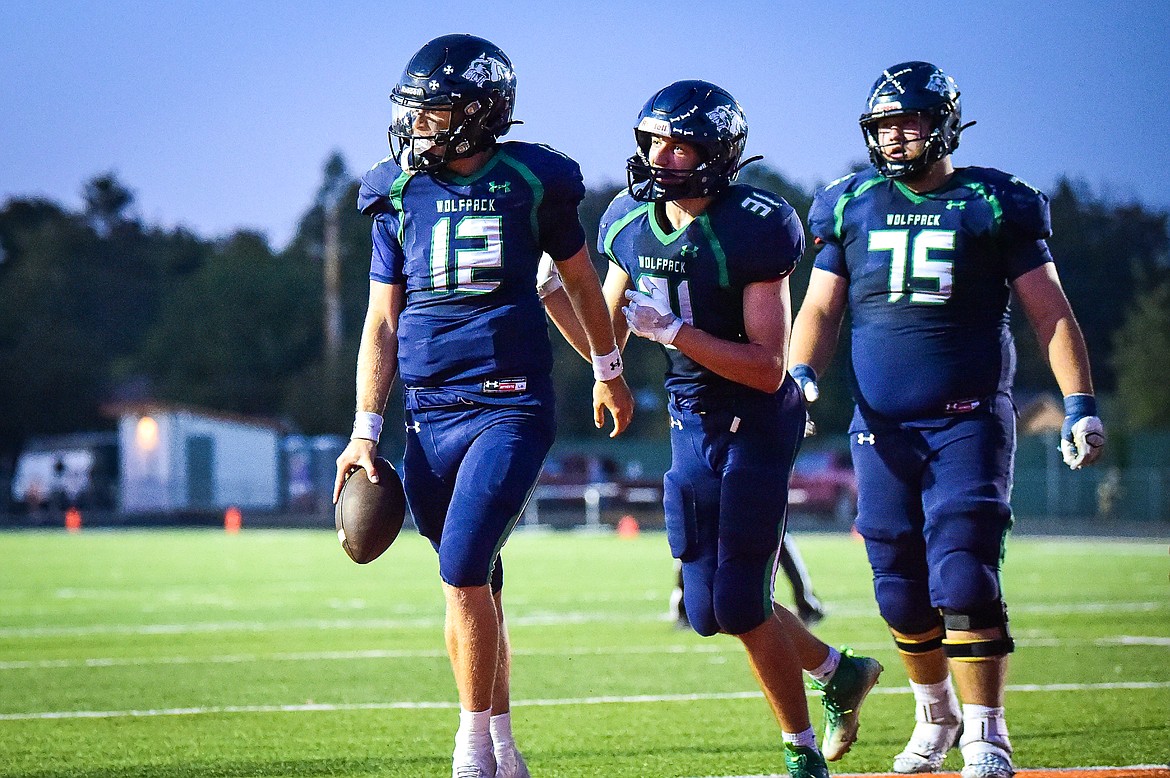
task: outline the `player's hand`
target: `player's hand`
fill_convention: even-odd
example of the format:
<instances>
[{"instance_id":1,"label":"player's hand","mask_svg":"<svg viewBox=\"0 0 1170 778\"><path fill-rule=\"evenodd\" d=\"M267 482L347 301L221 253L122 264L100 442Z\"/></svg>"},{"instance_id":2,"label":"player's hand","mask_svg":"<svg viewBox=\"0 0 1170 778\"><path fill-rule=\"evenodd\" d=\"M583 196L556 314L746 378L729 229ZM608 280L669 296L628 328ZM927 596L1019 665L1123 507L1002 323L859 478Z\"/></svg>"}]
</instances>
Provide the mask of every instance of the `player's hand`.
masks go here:
<instances>
[{"instance_id":1,"label":"player's hand","mask_svg":"<svg viewBox=\"0 0 1170 778\"><path fill-rule=\"evenodd\" d=\"M593 392L594 422L596 428L601 429L605 421L605 412L607 408L614 421L614 428L608 436L612 438L620 434L628 427L634 412L634 400L631 392L623 377L619 376L607 381L595 381Z\"/></svg>"},{"instance_id":2,"label":"player's hand","mask_svg":"<svg viewBox=\"0 0 1170 778\"><path fill-rule=\"evenodd\" d=\"M337 471L332 502L336 504L346 477L350 472L359 467L364 469L371 483L378 483L378 476L373 461L376 454L376 443L371 440L360 438L352 439L336 461Z\"/></svg>"},{"instance_id":3,"label":"player's hand","mask_svg":"<svg viewBox=\"0 0 1170 778\"><path fill-rule=\"evenodd\" d=\"M1077 470L1096 461L1102 453L1105 443L1103 425L1097 414L1095 398L1087 394L1073 394L1064 398L1065 414L1062 430L1060 448L1064 462L1073 470Z\"/></svg>"},{"instance_id":4,"label":"player's hand","mask_svg":"<svg viewBox=\"0 0 1170 778\"><path fill-rule=\"evenodd\" d=\"M629 304L621 309L631 331L640 336L667 345L671 344L684 323L671 309L667 293L660 287L654 286L649 294L629 289L624 293Z\"/></svg>"},{"instance_id":5,"label":"player's hand","mask_svg":"<svg viewBox=\"0 0 1170 778\"><path fill-rule=\"evenodd\" d=\"M818 378L815 370L806 364L798 364L791 367L789 372L796 382L801 391L802 396L806 402L810 404L816 401L819 397L819 388L817 382Z\"/></svg>"},{"instance_id":6,"label":"player's hand","mask_svg":"<svg viewBox=\"0 0 1170 778\"><path fill-rule=\"evenodd\" d=\"M815 370L806 364L796 364L789 371L798 385L804 402L806 415L804 433L804 437L811 437L817 434L816 426L812 419L807 406L819 398L819 389L817 383L817 376Z\"/></svg>"}]
</instances>

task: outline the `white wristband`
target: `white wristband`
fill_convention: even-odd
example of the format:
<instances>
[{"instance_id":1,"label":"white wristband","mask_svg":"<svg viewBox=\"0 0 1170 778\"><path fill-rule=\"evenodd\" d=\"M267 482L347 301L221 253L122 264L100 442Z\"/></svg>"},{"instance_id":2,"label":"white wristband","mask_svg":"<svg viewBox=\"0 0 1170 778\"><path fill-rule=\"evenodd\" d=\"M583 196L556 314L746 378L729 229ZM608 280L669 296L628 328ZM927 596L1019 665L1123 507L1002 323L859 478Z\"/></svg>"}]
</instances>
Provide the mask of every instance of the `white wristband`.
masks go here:
<instances>
[{"instance_id":1,"label":"white wristband","mask_svg":"<svg viewBox=\"0 0 1170 778\"><path fill-rule=\"evenodd\" d=\"M383 417L377 413L358 411L355 415L355 419L351 436L351 440L356 439L363 439L370 440L376 443L378 442L383 424Z\"/></svg>"},{"instance_id":2,"label":"white wristband","mask_svg":"<svg viewBox=\"0 0 1170 778\"><path fill-rule=\"evenodd\" d=\"M621 375L624 367L619 349L615 347L613 351L606 355L600 356L591 353L594 379L600 381L609 381Z\"/></svg>"}]
</instances>

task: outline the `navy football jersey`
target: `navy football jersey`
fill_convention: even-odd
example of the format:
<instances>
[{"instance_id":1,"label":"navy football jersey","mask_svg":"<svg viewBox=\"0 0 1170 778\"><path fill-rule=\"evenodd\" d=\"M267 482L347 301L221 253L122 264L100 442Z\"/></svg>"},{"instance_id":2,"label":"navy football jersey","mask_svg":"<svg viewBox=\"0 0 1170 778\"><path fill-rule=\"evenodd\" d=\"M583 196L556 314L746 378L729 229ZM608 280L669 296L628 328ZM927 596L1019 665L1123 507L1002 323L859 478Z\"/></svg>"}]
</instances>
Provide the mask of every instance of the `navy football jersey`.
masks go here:
<instances>
[{"instance_id":1,"label":"navy football jersey","mask_svg":"<svg viewBox=\"0 0 1170 778\"><path fill-rule=\"evenodd\" d=\"M468 178L448 172L433 174L404 171L393 158L385 158L362 178L358 208L374 218L370 279L387 284L406 284L406 303L399 320L399 369L406 386L471 386L506 379L525 379L531 388L548 383L552 360L545 316L535 289L536 270L542 251L561 261L574 255L586 240L576 210L585 190L577 163L547 146L520 142L501 143L484 167ZM492 385L498 392L519 385L508 381Z\"/></svg>"},{"instance_id":2,"label":"navy football jersey","mask_svg":"<svg viewBox=\"0 0 1170 778\"><path fill-rule=\"evenodd\" d=\"M858 406L901 421L937 417L998 392L1010 392L1015 369L1015 352L1009 327L1009 298L1011 281L1052 260L1045 240L1052 234L1047 196L1004 172L987 168L958 168L950 181L938 190L920 195L871 168L835 181L817 192L808 218L815 241L823 245L814 266L847 278L852 328L852 357Z\"/></svg>"},{"instance_id":3,"label":"navy football jersey","mask_svg":"<svg viewBox=\"0 0 1170 778\"><path fill-rule=\"evenodd\" d=\"M639 202L624 191L612 201L601 221L597 250L628 273L635 287L646 292L657 285L666 289L673 309L686 323L720 338L736 342L747 342L743 318L743 290L750 283L782 279L792 271L804 250L804 229L794 209L778 195L738 183L717 197L702 214L681 230L669 231L661 225L654 212L655 204ZM677 396L720 398L760 393L756 390L719 376L672 347L667 347L666 390Z\"/></svg>"}]
</instances>

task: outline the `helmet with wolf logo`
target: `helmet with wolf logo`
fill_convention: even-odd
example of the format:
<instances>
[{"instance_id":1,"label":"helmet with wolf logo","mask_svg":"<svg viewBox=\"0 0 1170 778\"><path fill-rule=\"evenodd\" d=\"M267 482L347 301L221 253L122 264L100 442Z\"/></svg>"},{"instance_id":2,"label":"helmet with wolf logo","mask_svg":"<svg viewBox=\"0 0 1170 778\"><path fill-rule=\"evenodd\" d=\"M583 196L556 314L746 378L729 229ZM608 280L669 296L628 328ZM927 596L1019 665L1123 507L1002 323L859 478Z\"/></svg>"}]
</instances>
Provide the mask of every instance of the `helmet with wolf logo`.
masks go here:
<instances>
[{"instance_id":1,"label":"helmet with wolf logo","mask_svg":"<svg viewBox=\"0 0 1170 778\"><path fill-rule=\"evenodd\" d=\"M961 124L960 94L954 79L929 62L910 61L887 68L875 82L870 91L865 111L859 120L872 163L885 177L894 178L916 175L955 150L959 146L960 134L968 125ZM919 113L929 119L930 131L923 151L912 159L891 161L882 152L878 141L877 128L882 118Z\"/></svg>"},{"instance_id":2,"label":"helmet with wolf logo","mask_svg":"<svg viewBox=\"0 0 1170 778\"><path fill-rule=\"evenodd\" d=\"M638 151L627 160L628 186L631 196L640 201L658 202L714 195L726 188L739 172L748 132L748 125L743 109L731 94L714 84L699 80L682 80L661 89L646 102L640 113L634 131ZM693 144L700 151L701 163L691 172L665 171L650 164L649 151L652 138L655 134Z\"/></svg>"},{"instance_id":3,"label":"helmet with wolf logo","mask_svg":"<svg viewBox=\"0 0 1170 778\"><path fill-rule=\"evenodd\" d=\"M435 38L423 46L410 60L391 94L392 114L389 136L392 153L403 167L418 170L437 170L453 160L467 157L492 146L511 127L516 91L516 78L510 59L499 47L482 38L466 34L453 34Z\"/></svg>"}]
</instances>

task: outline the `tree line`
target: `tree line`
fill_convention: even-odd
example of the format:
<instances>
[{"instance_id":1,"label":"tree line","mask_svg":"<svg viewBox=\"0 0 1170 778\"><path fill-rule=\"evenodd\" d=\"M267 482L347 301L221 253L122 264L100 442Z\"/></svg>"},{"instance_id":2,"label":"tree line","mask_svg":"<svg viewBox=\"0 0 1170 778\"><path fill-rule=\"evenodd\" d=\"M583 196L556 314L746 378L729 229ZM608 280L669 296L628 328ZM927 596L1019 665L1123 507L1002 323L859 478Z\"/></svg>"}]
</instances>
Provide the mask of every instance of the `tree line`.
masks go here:
<instances>
[{"instance_id":1,"label":"tree line","mask_svg":"<svg viewBox=\"0 0 1170 778\"><path fill-rule=\"evenodd\" d=\"M0 210L0 462L9 461L29 436L112 428L109 407L118 401L153 400L266 417L308 434L349 433L354 403L354 364L368 292L370 222L355 209L357 182L336 153L324 165L320 192L307 208L288 247L275 251L264 235L247 230L214 239L146 223L136 215L133 190L113 173L101 173L85 184L80 212L43 199L11 198ZM1170 385L1161 372L1170 361L1170 235L1167 214L1135 203L1111 203L1064 179L1050 192L1054 235L1050 242L1068 295L1086 336L1107 422L1115 431L1170 428ZM641 410L628 435L664 439L668 428L661 386L665 360L655 344L631 337L626 356L627 377ZM561 437L601 437L592 427L590 370L553 330ZM325 224L334 207L338 237L342 334L340 354L327 354L323 322ZM816 416L823 432L845 431L850 412L847 324L841 348L823 383ZM1020 395L1057 390L1022 315L1016 316ZM772 168L757 163L744 170L743 180L783 195L804 217L813 195ZM591 187L579 211L592 244L603 211L619 186ZM811 247L792 278L794 310L799 307L814 261Z\"/></svg>"}]
</instances>

